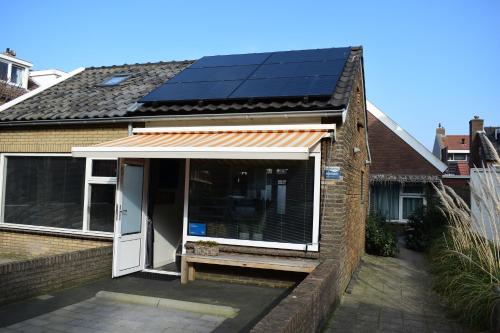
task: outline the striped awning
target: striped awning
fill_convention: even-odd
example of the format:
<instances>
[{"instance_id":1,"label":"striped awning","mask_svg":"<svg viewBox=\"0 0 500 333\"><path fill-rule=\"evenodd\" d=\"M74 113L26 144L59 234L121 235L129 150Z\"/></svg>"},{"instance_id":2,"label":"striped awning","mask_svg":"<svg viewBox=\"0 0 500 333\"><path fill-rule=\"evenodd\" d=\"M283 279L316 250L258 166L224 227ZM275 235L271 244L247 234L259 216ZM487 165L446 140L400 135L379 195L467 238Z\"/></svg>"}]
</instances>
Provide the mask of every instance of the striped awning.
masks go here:
<instances>
[{"instance_id":1,"label":"striped awning","mask_svg":"<svg viewBox=\"0 0 500 333\"><path fill-rule=\"evenodd\" d=\"M145 158L217 158L240 159L308 159L312 148L324 137L331 135L335 128L335 124L315 124L311 125L246 126L192 127L154 128L134 129L134 135L89 147L73 147L72 152L74 157Z\"/></svg>"}]
</instances>

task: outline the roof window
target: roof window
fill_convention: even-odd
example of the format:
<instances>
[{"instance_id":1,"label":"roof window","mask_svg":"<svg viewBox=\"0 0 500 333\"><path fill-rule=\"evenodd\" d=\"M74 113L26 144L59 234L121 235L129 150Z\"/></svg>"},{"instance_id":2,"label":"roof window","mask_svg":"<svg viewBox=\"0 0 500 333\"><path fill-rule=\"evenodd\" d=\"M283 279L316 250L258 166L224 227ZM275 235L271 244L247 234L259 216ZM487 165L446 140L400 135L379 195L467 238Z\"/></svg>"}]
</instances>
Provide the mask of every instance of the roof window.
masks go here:
<instances>
[{"instance_id":1,"label":"roof window","mask_svg":"<svg viewBox=\"0 0 500 333\"><path fill-rule=\"evenodd\" d=\"M106 79L102 81L100 85L103 86L115 86L120 84L130 77L131 75L127 73L119 73L121 74L117 74L107 77Z\"/></svg>"}]
</instances>

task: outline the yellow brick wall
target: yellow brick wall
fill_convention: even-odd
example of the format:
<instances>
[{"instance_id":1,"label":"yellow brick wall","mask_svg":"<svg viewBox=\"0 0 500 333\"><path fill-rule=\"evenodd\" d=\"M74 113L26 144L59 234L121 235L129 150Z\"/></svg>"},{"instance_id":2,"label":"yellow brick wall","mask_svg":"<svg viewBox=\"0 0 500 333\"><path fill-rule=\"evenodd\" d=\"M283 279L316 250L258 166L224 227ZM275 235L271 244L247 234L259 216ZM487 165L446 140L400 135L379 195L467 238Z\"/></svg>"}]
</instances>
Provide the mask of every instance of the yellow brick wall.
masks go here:
<instances>
[{"instance_id":1,"label":"yellow brick wall","mask_svg":"<svg viewBox=\"0 0 500 333\"><path fill-rule=\"evenodd\" d=\"M0 152L7 153L19 153L23 152L28 153L70 153L72 147L81 146L88 146L128 136L127 135L127 124L116 124L114 125L86 125L70 126L66 125L52 126L44 126L22 127L4 128L0 127Z\"/></svg>"}]
</instances>

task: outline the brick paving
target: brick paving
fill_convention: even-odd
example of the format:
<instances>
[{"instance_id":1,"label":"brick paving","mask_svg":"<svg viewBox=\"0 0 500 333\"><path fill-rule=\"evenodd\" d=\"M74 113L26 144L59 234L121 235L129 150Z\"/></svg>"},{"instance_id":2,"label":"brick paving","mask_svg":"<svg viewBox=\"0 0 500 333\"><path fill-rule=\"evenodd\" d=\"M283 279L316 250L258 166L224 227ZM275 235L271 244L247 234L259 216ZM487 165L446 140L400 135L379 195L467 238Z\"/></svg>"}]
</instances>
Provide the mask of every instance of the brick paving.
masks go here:
<instances>
[{"instance_id":1,"label":"brick paving","mask_svg":"<svg viewBox=\"0 0 500 333\"><path fill-rule=\"evenodd\" d=\"M437 332L441 333L456 332L468 332L455 321L446 316L446 310L440 302L438 296L431 290L431 278L425 269L425 261L421 254L406 249L402 247L398 258L390 258L364 255L361 268L351 294L345 294L341 305L335 310L325 328L323 333L340 332L344 333L357 332L379 332L396 333L405 332L412 333Z\"/></svg>"},{"instance_id":2,"label":"brick paving","mask_svg":"<svg viewBox=\"0 0 500 333\"><path fill-rule=\"evenodd\" d=\"M191 333L198 332L203 333L212 331L227 318L191 312L140 305L130 304L107 300L94 297L85 301L74 304L9 326L5 328L0 328L0 332L11 333L27 332L31 333L42 332L72 332L79 333L102 332L115 332L119 333L136 332L154 332L171 333L182 332Z\"/></svg>"}]
</instances>

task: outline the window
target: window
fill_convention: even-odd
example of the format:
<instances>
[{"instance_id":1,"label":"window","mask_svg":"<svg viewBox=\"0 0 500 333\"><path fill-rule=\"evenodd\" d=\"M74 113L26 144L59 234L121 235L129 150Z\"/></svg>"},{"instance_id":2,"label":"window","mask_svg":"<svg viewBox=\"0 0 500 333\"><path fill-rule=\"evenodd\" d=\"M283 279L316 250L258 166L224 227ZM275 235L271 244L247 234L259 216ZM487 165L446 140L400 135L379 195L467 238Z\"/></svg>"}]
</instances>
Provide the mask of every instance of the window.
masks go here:
<instances>
[{"instance_id":1,"label":"window","mask_svg":"<svg viewBox=\"0 0 500 333\"><path fill-rule=\"evenodd\" d=\"M130 74L118 74L114 75L105 79L100 85L105 86L112 86L121 84L124 81L130 77Z\"/></svg>"},{"instance_id":2,"label":"window","mask_svg":"<svg viewBox=\"0 0 500 333\"><path fill-rule=\"evenodd\" d=\"M12 66L11 71L11 75L10 82L14 83L16 85L22 85L22 81L23 73L24 69L20 67L13 65Z\"/></svg>"},{"instance_id":3,"label":"window","mask_svg":"<svg viewBox=\"0 0 500 333\"><path fill-rule=\"evenodd\" d=\"M87 162L87 173L91 173L87 177L87 181L88 197L86 201L87 204L86 213L87 211L86 220L88 224L88 230L95 231L110 232L114 232L114 214L115 200L116 184L117 164L117 160L107 160L89 159Z\"/></svg>"},{"instance_id":4,"label":"window","mask_svg":"<svg viewBox=\"0 0 500 333\"><path fill-rule=\"evenodd\" d=\"M3 213L3 222L10 223L72 229L82 229L85 170L85 159L59 156L6 156L5 161L5 181Z\"/></svg>"},{"instance_id":5,"label":"window","mask_svg":"<svg viewBox=\"0 0 500 333\"><path fill-rule=\"evenodd\" d=\"M385 184L376 184L371 186L371 211L380 213L387 219L393 221L406 221L410 215L425 205L425 188L423 184L419 183L408 183L404 184L390 183Z\"/></svg>"},{"instance_id":6,"label":"window","mask_svg":"<svg viewBox=\"0 0 500 333\"><path fill-rule=\"evenodd\" d=\"M448 156L448 161L467 161L467 154L465 153L449 153Z\"/></svg>"},{"instance_id":7,"label":"window","mask_svg":"<svg viewBox=\"0 0 500 333\"><path fill-rule=\"evenodd\" d=\"M191 160L188 217L189 224L188 228L190 236L202 236L217 238L303 244L312 243L315 164L315 158L304 161L278 160Z\"/></svg>"},{"instance_id":8,"label":"window","mask_svg":"<svg viewBox=\"0 0 500 333\"><path fill-rule=\"evenodd\" d=\"M0 61L0 80L7 81L8 77L8 67L9 67L7 63L3 62Z\"/></svg>"}]
</instances>

